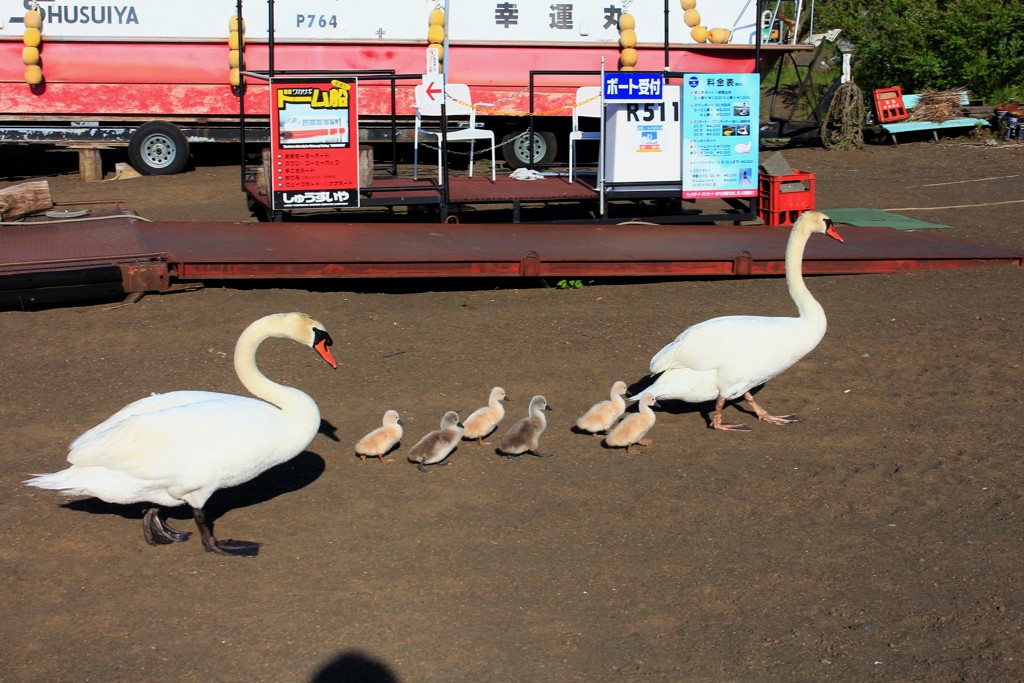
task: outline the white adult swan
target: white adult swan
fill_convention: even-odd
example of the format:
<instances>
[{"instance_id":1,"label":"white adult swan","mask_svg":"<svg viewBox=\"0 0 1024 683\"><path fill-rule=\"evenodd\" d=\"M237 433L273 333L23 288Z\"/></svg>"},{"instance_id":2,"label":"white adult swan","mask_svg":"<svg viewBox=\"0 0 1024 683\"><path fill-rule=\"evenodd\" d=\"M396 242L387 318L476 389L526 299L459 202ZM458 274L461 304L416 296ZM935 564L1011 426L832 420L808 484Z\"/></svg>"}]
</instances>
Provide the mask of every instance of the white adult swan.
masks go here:
<instances>
[{"instance_id":1,"label":"white adult swan","mask_svg":"<svg viewBox=\"0 0 1024 683\"><path fill-rule=\"evenodd\" d=\"M750 390L783 372L816 347L826 332L826 317L823 309L806 287L801 273L804 248L811 233L823 233L842 242L829 217L822 212L811 211L803 213L794 225L786 248L785 267L787 287L799 313L798 317L729 316L714 318L689 327L651 359L650 368L652 374L663 373L643 393L653 393L658 399L673 399L696 403L715 400L716 404L710 427L721 430L747 431L746 424L722 424L722 411L726 402L743 396L761 420L774 424L787 424L798 420L794 415L772 416L755 402Z\"/></svg>"},{"instance_id":2,"label":"white adult swan","mask_svg":"<svg viewBox=\"0 0 1024 683\"><path fill-rule=\"evenodd\" d=\"M60 490L66 495L91 495L112 504L151 503L143 517L144 538L151 545L185 541L191 534L170 528L160 517L160 506L190 505L205 550L225 555L253 556L258 553L259 543L230 540L217 541L206 520L204 505L216 490L241 484L300 453L315 438L321 423L316 402L302 391L272 382L256 366L256 349L267 337L288 338L314 348L333 368L337 365L328 347L334 343L322 324L300 312L268 315L250 324L239 337L234 352L234 369L245 388L258 398L202 391L179 391L152 395L130 404L103 422L82 434L70 444L68 457L71 467L56 473L36 476L24 483L41 488Z\"/></svg>"}]
</instances>

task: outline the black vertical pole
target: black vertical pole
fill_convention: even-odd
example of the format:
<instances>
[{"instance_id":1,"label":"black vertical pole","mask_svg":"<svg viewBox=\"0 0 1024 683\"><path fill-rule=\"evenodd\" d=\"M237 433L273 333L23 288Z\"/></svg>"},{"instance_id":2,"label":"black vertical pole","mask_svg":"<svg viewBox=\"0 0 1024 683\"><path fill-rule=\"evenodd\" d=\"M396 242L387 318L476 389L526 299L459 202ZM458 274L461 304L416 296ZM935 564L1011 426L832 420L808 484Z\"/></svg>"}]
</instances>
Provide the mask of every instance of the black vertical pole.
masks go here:
<instances>
[{"instance_id":1,"label":"black vertical pole","mask_svg":"<svg viewBox=\"0 0 1024 683\"><path fill-rule=\"evenodd\" d=\"M275 34L274 21L274 0L268 0L268 71L271 78L274 76L274 38Z\"/></svg>"},{"instance_id":2,"label":"black vertical pole","mask_svg":"<svg viewBox=\"0 0 1024 683\"><path fill-rule=\"evenodd\" d=\"M244 102L245 98L245 80L241 73L245 70L244 53L244 33L242 21L242 0L237 0L236 7L236 16L238 24L239 36L239 84L237 93L239 98L239 128L240 150L240 184L244 191L245 173L245 106Z\"/></svg>"},{"instance_id":3,"label":"black vertical pole","mask_svg":"<svg viewBox=\"0 0 1024 683\"><path fill-rule=\"evenodd\" d=\"M670 67L669 46L670 21L669 0L664 0L664 70L668 71Z\"/></svg>"}]
</instances>

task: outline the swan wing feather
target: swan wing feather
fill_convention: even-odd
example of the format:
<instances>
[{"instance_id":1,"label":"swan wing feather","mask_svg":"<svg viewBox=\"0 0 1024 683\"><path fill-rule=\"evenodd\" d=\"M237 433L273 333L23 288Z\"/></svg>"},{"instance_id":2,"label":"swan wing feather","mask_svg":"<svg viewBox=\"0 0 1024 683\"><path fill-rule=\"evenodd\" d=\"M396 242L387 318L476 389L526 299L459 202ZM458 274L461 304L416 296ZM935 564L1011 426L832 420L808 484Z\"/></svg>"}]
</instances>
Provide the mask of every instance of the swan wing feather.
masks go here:
<instances>
[{"instance_id":1,"label":"swan wing feather","mask_svg":"<svg viewBox=\"0 0 1024 683\"><path fill-rule=\"evenodd\" d=\"M689 368L700 371L714 370L731 365L745 366L765 364L772 365L777 358L784 369L807 353L815 347L824 334L824 329L812 329L799 317L727 316L706 321L689 328L652 358L650 369L653 374L674 368Z\"/></svg>"},{"instance_id":2,"label":"swan wing feather","mask_svg":"<svg viewBox=\"0 0 1024 683\"><path fill-rule=\"evenodd\" d=\"M294 456L312 440L316 428L308 435L309 440L301 443L305 436L283 438L288 427L278 408L258 399L210 392L188 392L198 395L198 402L188 402L157 410L115 416L75 440L67 460L77 467L101 467L126 474L141 480L193 480L208 483L212 481L246 481L264 469L267 462L275 463L288 451ZM173 444L173 452L168 450L168 444Z\"/></svg>"},{"instance_id":3,"label":"swan wing feather","mask_svg":"<svg viewBox=\"0 0 1024 683\"><path fill-rule=\"evenodd\" d=\"M698 371L688 368L671 368L666 370L649 386L643 392L653 394L657 399L679 400L691 403L698 403L715 400L719 394L715 371Z\"/></svg>"}]
</instances>

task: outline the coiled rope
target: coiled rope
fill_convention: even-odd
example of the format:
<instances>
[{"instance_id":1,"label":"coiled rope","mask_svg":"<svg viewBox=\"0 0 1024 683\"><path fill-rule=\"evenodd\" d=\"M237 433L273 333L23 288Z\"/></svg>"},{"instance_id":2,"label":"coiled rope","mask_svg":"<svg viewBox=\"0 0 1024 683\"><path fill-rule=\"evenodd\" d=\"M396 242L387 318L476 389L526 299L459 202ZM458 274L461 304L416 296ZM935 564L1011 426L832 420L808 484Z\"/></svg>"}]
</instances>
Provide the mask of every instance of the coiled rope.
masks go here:
<instances>
[{"instance_id":1,"label":"coiled rope","mask_svg":"<svg viewBox=\"0 0 1024 683\"><path fill-rule=\"evenodd\" d=\"M865 117L865 108L864 99L858 86L851 81L840 85L830 103L825 117L821 124L821 141L826 149L850 150L864 148L863 124Z\"/></svg>"}]
</instances>

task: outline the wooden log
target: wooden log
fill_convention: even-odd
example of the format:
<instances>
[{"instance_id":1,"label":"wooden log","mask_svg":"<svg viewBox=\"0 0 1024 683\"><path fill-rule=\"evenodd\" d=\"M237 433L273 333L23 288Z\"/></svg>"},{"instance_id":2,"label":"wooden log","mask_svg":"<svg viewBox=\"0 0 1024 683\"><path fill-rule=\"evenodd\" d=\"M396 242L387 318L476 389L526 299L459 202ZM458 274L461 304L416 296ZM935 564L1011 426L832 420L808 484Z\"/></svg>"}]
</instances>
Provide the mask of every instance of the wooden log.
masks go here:
<instances>
[{"instance_id":1,"label":"wooden log","mask_svg":"<svg viewBox=\"0 0 1024 683\"><path fill-rule=\"evenodd\" d=\"M100 149L92 147L83 147L78 149L79 157L79 168L81 180L85 182L95 182L103 179L102 164Z\"/></svg>"},{"instance_id":2,"label":"wooden log","mask_svg":"<svg viewBox=\"0 0 1024 683\"><path fill-rule=\"evenodd\" d=\"M372 185L374 170L374 162L373 147L370 145L360 145L358 149L359 176L359 183L361 188L367 188Z\"/></svg>"},{"instance_id":3,"label":"wooden log","mask_svg":"<svg viewBox=\"0 0 1024 683\"><path fill-rule=\"evenodd\" d=\"M265 196L269 196L270 192L269 182L271 177L271 165L272 153L270 148L264 148L262 151L262 166L257 169L257 190L260 195Z\"/></svg>"},{"instance_id":4,"label":"wooden log","mask_svg":"<svg viewBox=\"0 0 1024 683\"><path fill-rule=\"evenodd\" d=\"M52 199L48 182L44 180L23 183L0 189L0 219L7 221L16 220L28 215L50 209L54 206Z\"/></svg>"}]
</instances>

